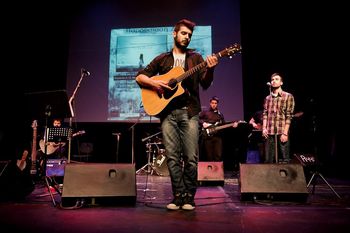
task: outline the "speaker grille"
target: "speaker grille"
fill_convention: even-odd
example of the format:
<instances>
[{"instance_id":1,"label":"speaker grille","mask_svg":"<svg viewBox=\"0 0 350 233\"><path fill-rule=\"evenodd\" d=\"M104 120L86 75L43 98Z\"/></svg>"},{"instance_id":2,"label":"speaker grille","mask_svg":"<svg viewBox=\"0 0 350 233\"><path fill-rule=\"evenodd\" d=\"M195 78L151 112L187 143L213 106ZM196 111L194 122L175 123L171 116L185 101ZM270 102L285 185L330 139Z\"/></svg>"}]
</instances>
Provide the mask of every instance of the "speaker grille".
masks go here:
<instances>
[{"instance_id":1,"label":"speaker grille","mask_svg":"<svg viewBox=\"0 0 350 233\"><path fill-rule=\"evenodd\" d=\"M240 171L239 184L240 186L241 200L269 199L285 201L306 201L308 193L303 167L299 164L240 164Z\"/></svg>"},{"instance_id":2,"label":"speaker grille","mask_svg":"<svg viewBox=\"0 0 350 233\"><path fill-rule=\"evenodd\" d=\"M105 198L112 199L124 197L127 197L133 201L136 201L136 177L135 166L132 164L109 164L90 163L86 164L66 164L63 186L62 197L62 201L69 198Z\"/></svg>"},{"instance_id":3,"label":"speaker grille","mask_svg":"<svg viewBox=\"0 0 350 233\"><path fill-rule=\"evenodd\" d=\"M224 171L223 162L199 162L198 165L198 179L199 185L224 185Z\"/></svg>"}]
</instances>

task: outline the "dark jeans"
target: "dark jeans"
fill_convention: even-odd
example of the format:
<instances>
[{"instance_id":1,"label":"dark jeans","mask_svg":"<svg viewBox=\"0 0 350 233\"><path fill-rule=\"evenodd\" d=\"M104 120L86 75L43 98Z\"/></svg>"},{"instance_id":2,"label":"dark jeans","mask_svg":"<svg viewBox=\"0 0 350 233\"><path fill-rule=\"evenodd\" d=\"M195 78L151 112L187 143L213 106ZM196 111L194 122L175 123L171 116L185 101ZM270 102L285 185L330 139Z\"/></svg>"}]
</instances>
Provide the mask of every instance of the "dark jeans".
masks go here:
<instances>
[{"instance_id":1,"label":"dark jeans","mask_svg":"<svg viewBox=\"0 0 350 233\"><path fill-rule=\"evenodd\" d=\"M198 138L199 134L198 123L199 117L196 115L189 119L188 117L187 110L183 109L178 109L172 111L169 115L164 118L161 123L163 138L163 142L166 150L167 162L171 180L173 194L182 193L190 193L195 195L197 188L197 178L198 156Z\"/></svg>"},{"instance_id":2,"label":"dark jeans","mask_svg":"<svg viewBox=\"0 0 350 233\"><path fill-rule=\"evenodd\" d=\"M222 161L222 140L220 136L217 136L213 135L215 136L210 136L203 138L203 146L202 151L204 156L203 160L208 161Z\"/></svg>"},{"instance_id":3,"label":"dark jeans","mask_svg":"<svg viewBox=\"0 0 350 233\"><path fill-rule=\"evenodd\" d=\"M290 151L289 153L290 148L290 144L289 140L283 143L279 140L281 135L274 136L276 135L269 135L265 142L265 163L269 163L278 162L288 163L290 160ZM277 142L277 147L276 149L275 146L275 139ZM277 148L277 162L276 159L276 150Z\"/></svg>"}]
</instances>

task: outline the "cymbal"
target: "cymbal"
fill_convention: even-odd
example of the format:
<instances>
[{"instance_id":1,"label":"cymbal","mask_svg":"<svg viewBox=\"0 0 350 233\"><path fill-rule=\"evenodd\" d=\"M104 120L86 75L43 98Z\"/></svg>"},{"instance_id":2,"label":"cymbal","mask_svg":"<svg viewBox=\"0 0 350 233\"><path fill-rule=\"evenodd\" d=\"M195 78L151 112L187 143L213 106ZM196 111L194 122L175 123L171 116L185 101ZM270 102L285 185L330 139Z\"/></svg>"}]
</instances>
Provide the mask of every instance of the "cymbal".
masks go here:
<instances>
[{"instance_id":1,"label":"cymbal","mask_svg":"<svg viewBox=\"0 0 350 233\"><path fill-rule=\"evenodd\" d=\"M159 142L153 142L151 143L146 143L146 146L153 145L160 145L163 143Z\"/></svg>"}]
</instances>

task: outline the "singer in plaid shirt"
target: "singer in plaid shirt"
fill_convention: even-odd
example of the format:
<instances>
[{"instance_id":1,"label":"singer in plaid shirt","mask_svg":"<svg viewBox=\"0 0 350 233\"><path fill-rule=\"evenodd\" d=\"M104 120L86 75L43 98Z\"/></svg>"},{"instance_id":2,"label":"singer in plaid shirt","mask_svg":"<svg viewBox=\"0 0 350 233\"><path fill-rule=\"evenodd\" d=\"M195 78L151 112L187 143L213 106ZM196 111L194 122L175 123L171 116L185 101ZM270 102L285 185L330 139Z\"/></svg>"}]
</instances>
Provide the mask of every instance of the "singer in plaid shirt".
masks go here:
<instances>
[{"instance_id":1,"label":"singer in plaid shirt","mask_svg":"<svg viewBox=\"0 0 350 233\"><path fill-rule=\"evenodd\" d=\"M288 163L290 160L290 149L289 132L290 126L292 119L294 110L295 102L293 95L289 93L282 90L283 80L282 76L278 73L271 74L270 94L266 97L264 102L263 119L263 127L262 136L266 139L265 146L265 163L271 163L275 162L284 163Z\"/></svg>"}]
</instances>

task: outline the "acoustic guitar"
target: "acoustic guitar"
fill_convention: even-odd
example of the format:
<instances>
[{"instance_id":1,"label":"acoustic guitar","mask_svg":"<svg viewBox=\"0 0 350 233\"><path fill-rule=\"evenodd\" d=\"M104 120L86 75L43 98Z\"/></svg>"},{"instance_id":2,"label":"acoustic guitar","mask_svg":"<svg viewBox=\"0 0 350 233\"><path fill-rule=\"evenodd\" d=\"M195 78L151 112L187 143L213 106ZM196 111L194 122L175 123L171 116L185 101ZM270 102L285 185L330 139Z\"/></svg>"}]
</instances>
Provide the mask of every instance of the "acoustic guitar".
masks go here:
<instances>
[{"instance_id":1,"label":"acoustic guitar","mask_svg":"<svg viewBox=\"0 0 350 233\"><path fill-rule=\"evenodd\" d=\"M46 154L49 155L53 154L55 151L64 146L65 146L66 142L46 142ZM41 139L39 142L39 144L41 151L45 153L45 143L44 139ZM85 131L83 130L81 131L79 131L73 134L72 133L72 137L85 134Z\"/></svg>"},{"instance_id":2,"label":"acoustic guitar","mask_svg":"<svg viewBox=\"0 0 350 233\"><path fill-rule=\"evenodd\" d=\"M21 159L18 159L16 163L17 166L20 171L22 171L27 167L27 163L26 159L27 161L28 152L29 151L25 150L24 149Z\"/></svg>"},{"instance_id":3,"label":"acoustic guitar","mask_svg":"<svg viewBox=\"0 0 350 233\"><path fill-rule=\"evenodd\" d=\"M141 96L145 112L150 116L154 116L159 115L172 100L177 97L183 94L185 91L181 84L183 80L189 77L194 73L206 67L207 65L206 61L203 62L193 67L185 72L182 67L176 67L172 68L169 72L163 75L159 75L151 77L151 79L158 80L166 81L171 88L172 89L155 90L150 88L144 87L141 88ZM218 58L225 57L231 57L237 53L241 52L241 46L237 43L213 55Z\"/></svg>"}]
</instances>

